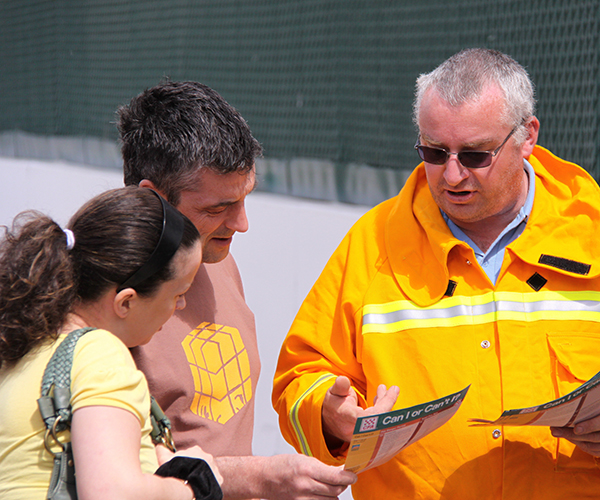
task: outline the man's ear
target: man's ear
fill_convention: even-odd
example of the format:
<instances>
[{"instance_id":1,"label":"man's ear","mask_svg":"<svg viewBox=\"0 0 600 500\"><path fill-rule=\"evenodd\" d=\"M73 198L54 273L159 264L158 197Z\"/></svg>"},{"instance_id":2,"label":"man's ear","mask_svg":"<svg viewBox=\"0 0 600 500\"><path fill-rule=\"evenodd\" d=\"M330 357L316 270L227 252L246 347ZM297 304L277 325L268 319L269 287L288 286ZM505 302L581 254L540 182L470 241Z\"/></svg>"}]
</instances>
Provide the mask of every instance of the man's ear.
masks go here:
<instances>
[{"instance_id":1,"label":"man's ear","mask_svg":"<svg viewBox=\"0 0 600 500\"><path fill-rule=\"evenodd\" d=\"M139 297L136 291L132 288L125 288L116 294L113 300L113 308L115 313L119 318L124 319L129 315L133 307L135 307L137 300L139 300Z\"/></svg>"},{"instance_id":2,"label":"man's ear","mask_svg":"<svg viewBox=\"0 0 600 500\"><path fill-rule=\"evenodd\" d=\"M159 189L158 189L152 181L147 179L142 179L139 183L139 187L143 187L152 189L159 193L163 198L167 199L164 193Z\"/></svg>"},{"instance_id":3,"label":"man's ear","mask_svg":"<svg viewBox=\"0 0 600 500\"><path fill-rule=\"evenodd\" d=\"M522 154L523 158L528 158L531 154L537 142L538 137L539 133L540 124L538 119L534 115L525 125L527 129L528 133L527 137L524 142L522 146Z\"/></svg>"}]
</instances>

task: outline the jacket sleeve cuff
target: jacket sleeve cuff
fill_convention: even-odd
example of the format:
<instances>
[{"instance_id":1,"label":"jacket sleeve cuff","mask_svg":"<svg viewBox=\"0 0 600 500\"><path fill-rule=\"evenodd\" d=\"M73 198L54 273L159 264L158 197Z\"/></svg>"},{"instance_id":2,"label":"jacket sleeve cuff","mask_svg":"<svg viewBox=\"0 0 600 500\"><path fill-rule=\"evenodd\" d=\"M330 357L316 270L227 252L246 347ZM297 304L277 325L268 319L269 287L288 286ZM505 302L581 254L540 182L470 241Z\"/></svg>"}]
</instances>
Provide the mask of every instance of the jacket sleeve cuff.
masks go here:
<instances>
[{"instance_id":1,"label":"jacket sleeve cuff","mask_svg":"<svg viewBox=\"0 0 600 500\"><path fill-rule=\"evenodd\" d=\"M322 405L326 392L335 383L336 375L329 374L322 377L323 381L319 384L315 383L312 389L306 392L296 403L290 412L289 417L299 443L299 448L302 453L309 456L314 456L326 464L339 466L345 463L348 445L343 446L335 450L330 450L326 444L322 429ZM366 402L363 396L355 388L358 398L359 406L366 408Z\"/></svg>"}]
</instances>

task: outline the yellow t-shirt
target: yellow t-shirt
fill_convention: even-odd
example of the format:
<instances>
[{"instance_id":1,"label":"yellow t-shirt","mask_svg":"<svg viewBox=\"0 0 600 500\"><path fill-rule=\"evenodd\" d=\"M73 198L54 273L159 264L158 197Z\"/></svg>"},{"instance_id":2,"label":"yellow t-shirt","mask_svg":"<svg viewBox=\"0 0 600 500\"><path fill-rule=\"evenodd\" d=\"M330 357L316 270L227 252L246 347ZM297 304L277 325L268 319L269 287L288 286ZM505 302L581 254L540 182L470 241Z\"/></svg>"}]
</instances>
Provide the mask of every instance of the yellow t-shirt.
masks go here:
<instances>
[{"instance_id":1,"label":"yellow t-shirt","mask_svg":"<svg viewBox=\"0 0 600 500\"><path fill-rule=\"evenodd\" d=\"M35 349L11 367L3 367L0 371L0 499L5 500L45 500L53 464L53 456L45 450L43 442L45 428L37 406L43 373L52 354L66 335L62 335L54 344ZM73 411L86 406L108 406L122 408L132 413L139 419L142 430L140 458L143 473L153 473L158 466L155 451L149 434L151 429L149 391L143 374L137 369L128 349L118 338L105 330L93 330L81 337L75 348L71 379L71 402Z\"/></svg>"}]
</instances>

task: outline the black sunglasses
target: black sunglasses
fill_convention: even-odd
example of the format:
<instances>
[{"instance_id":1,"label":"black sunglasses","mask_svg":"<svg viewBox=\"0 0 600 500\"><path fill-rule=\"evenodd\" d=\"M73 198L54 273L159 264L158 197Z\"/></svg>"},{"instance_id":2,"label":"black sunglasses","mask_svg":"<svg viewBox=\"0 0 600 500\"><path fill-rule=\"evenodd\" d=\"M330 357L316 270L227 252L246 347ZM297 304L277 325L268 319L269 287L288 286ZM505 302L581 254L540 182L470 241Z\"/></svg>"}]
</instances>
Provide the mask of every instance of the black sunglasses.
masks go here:
<instances>
[{"instance_id":1,"label":"black sunglasses","mask_svg":"<svg viewBox=\"0 0 600 500\"><path fill-rule=\"evenodd\" d=\"M501 149L518 128L518 126L513 129L499 146L493 151L462 151L458 153L453 153L442 148L431 147L420 145L418 138L415 147L420 157L424 162L437 165L442 165L446 163L451 155L456 155L460 163L466 168L473 169L484 168L490 166L494 157L498 154Z\"/></svg>"}]
</instances>

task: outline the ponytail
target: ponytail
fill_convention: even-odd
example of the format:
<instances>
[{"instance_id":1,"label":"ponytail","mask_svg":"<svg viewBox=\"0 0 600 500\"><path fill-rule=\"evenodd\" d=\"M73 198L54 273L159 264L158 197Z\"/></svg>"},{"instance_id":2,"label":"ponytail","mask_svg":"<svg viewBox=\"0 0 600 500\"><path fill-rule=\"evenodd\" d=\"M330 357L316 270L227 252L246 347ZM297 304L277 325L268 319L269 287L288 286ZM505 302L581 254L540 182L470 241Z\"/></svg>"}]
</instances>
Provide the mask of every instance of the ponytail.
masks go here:
<instances>
[{"instance_id":1,"label":"ponytail","mask_svg":"<svg viewBox=\"0 0 600 500\"><path fill-rule=\"evenodd\" d=\"M0 245L0 367L7 362L13 362L21 358L34 347L49 338L56 339L60 329L72 307L76 297L76 290L72 264L67 245L67 236L58 224L48 217L37 212L30 211L20 214L15 220L11 230L4 228L5 236Z\"/></svg>"},{"instance_id":2,"label":"ponytail","mask_svg":"<svg viewBox=\"0 0 600 500\"><path fill-rule=\"evenodd\" d=\"M190 220L171 207L153 190L131 186L104 192L86 203L71 219L65 231L48 217L36 212L27 212L17 217L11 231L5 228L6 234L0 245L0 367L6 362L13 362L21 358L35 346L48 339L56 339L67 316L79 304L94 302L109 290L124 286L133 288L142 297L151 297L162 283L174 278L173 257L176 252L190 248L199 241L200 235ZM177 226L175 244L171 226ZM165 254L167 245L171 249Z\"/></svg>"}]
</instances>

